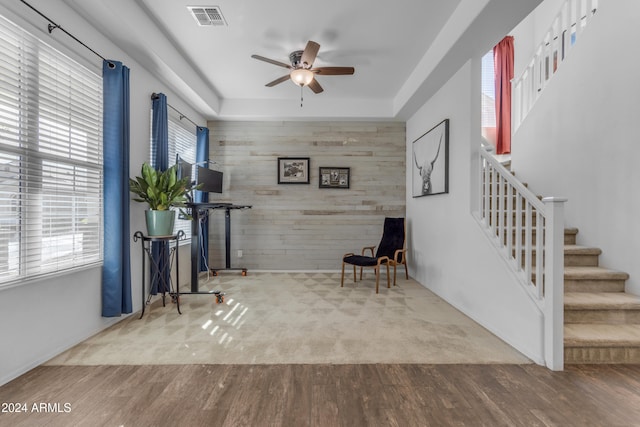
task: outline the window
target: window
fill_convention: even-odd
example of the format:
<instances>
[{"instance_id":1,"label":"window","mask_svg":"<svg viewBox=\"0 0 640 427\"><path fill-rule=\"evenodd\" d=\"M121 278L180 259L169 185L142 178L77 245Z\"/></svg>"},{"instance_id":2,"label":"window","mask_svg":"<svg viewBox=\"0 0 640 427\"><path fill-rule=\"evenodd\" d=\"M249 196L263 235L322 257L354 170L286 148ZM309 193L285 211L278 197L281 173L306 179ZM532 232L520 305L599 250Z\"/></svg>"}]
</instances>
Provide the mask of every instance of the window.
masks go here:
<instances>
[{"instance_id":1,"label":"window","mask_svg":"<svg viewBox=\"0 0 640 427\"><path fill-rule=\"evenodd\" d=\"M482 109L481 120L482 134L485 139L495 146L496 142L496 124L495 101L495 81L494 58L493 49L483 56L482 61L482 79L481 83Z\"/></svg>"},{"instance_id":2,"label":"window","mask_svg":"<svg viewBox=\"0 0 640 427\"><path fill-rule=\"evenodd\" d=\"M0 287L13 285L25 279L63 271L102 261L102 78L85 68L4 18L0 16L0 72L2 76L0 83Z\"/></svg>"},{"instance_id":3,"label":"window","mask_svg":"<svg viewBox=\"0 0 640 427\"><path fill-rule=\"evenodd\" d=\"M170 165L175 163L177 153L184 160L192 164L196 163L196 141L195 126L191 131L187 130L181 122L179 118L175 118L170 112L168 123L169 157ZM177 233L179 229L183 231L189 242L191 233L191 221L181 216L178 211L175 222L174 233ZM195 174L196 167L194 165L192 172L192 180L194 179L193 174Z\"/></svg>"},{"instance_id":4,"label":"window","mask_svg":"<svg viewBox=\"0 0 640 427\"><path fill-rule=\"evenodd\" d=\"M183 125L178 114L171 110L168 113L168 151L169 167L175 164L177 154L184 160L192 164L196 163L196 138L195 127L188 129ZM178 209L172 208L177 211L174 229L174 234L180 230L184 231L186 237L186 241L190 241L191 231L191 221L182 217ZM192 180L194 179L196 167L192 167ZM153 151L150 157L152 164L155 164Z\"/></svg>"}]
</instances>

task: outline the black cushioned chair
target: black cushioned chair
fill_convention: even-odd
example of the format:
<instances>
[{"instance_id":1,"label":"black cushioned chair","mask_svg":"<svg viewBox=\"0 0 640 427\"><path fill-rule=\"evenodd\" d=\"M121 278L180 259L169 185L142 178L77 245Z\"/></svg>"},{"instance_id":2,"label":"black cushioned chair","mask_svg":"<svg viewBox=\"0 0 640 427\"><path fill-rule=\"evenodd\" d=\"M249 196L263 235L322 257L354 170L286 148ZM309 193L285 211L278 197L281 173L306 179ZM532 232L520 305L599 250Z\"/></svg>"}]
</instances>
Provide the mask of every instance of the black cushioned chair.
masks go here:
<instances>
[{"instance_id":1,"label":"black cushioned chair","mask_svg":"<svg viewBox=\"0 0 640 427\"><path fill-rule=\"evenodd\" d=\"M396 268L398 264L403 264L405 268L405 275L408 280L408 274L406 258L405 239L405 218L390 218L386 217L384 223L384 229L382 238L374 255L374 250L375 246L363 247L361 256L353 253L348 253L343 256L342 268L341 287L344 287L344 278L345 264L353 265L354 279L354 284L356 281L356 267L360 266L360 280L362 280L362 275L363 267L373 267L376 275L376 292L378 294L380 270L383 265L387 268L387 287L390 288L390 284L389 265L393 266L394 270L394 287L396 284ZM364 255L369 250L372 256Z\"/></svg>"}]
</instances>

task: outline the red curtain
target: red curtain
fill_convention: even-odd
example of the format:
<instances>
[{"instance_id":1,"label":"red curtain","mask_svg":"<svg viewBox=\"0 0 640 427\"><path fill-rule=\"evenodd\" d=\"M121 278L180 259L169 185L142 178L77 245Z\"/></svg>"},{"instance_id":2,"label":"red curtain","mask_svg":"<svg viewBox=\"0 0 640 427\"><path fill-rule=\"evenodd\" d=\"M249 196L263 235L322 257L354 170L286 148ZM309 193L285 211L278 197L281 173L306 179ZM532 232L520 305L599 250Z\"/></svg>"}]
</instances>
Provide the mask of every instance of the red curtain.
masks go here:
<instances>
[{"instance_id":1,"label":"red curtain","mask_svg":"<svg viewBox=\"0 0 640 427\"><path fill-rule=\"evenodd\" d=\"M511 81L514 76L514 48L512 36L507 36L493 48L494 58L495 81L496 123L496 154L506 154L511 152Z\"/></svg>"}]
</instances>

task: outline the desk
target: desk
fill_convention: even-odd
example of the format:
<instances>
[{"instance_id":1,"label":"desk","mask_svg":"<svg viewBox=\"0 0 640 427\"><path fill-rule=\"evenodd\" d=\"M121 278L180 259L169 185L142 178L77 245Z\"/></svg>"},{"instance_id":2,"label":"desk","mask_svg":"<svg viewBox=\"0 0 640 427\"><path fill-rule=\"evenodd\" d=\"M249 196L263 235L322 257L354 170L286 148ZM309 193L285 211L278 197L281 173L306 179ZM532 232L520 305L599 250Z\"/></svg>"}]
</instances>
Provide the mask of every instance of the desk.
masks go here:
<instances>
[{"instance_id":1,"label":"desk","mask_svg":"<svg viewBox=\"0 0 640 427\"><path fill-rule=\"evenodd\" d=\"M200 255L199 251L200 229L199 225L200 217L200 210L206 210L225 209L225 263L226 269L230 269L230 242L231 238L230 231L230 211L237 209L248 209L253 206L247 205L235 205L230 203L208 202L202 202L198 203L188 203L187 207L191 209L192 222L191 227L191 293L200 293L198 279L200 268Z\"/></svg>"},{"instance_id":2,"label":"desk","mask_svg":"<svg viewBox=\"0 0 640 427\"><path fill-rule=\"evenodd\" d=\"M142 249L142 311L139 319L143 317L145 310L145 306L150 302L151 296L151 288L154 275L162 282L162 298L163 306L165 306L165 297L167 292L171 296L177 307L178 313L181 314L179 303L179 270L178 241L186 238L184 233L181 229L176 235L164 236L149 236L145 235L140 231L136 231L133 236L134 242L140 241ZM168 259L168 264L163 266L162 270L153 258L152 253L152 243L157 242L162 242L168 244L175 240L175 245L169 248ZM145 276L146 272L146 263L147 257L151 263L151 274L149 286L149 295L146 297L146 280ZM176 287L175 292L171 286L171 279L170 275L174 257L176 261ZM165 273L169 275L169 284L165 279Z\"/></svg>"}]
</instances>

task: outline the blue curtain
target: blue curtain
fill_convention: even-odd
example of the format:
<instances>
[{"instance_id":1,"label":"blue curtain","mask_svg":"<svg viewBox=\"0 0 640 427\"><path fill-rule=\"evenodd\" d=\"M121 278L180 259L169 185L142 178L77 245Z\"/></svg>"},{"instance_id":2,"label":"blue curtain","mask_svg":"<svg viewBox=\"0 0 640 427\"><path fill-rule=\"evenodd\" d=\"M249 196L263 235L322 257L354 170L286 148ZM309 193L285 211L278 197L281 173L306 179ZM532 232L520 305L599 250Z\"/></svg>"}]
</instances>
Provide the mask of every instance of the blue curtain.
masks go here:
<instances>
[{"instance_id":1,"label":"blue curtain","mask_svg":"<svg viewBox=\"0 0 640 427\"><path fill-rule=\"evenodd\" d=\"M209 168L209 129L204 127L197 127L196 163L200 163L201 166ZM200 271L207 271L208 261L208 240L209 234L208 215L202 216L200 227L201 227L200 234L199 250L200 256ZM195 190L194 200L196 203L201 202L208 202L209 193Z\"/></svg>"},{"instance_id":2,"label":"blue curtain","mask_svg":"<svg viewBox=\"0 0 640 427\"><path fill-rule=\"evenodd\" d=\"M154 161L153 166L158 170L163 171L167 170L169 166L168 149L168 119L167 100L166 95L159 93L152 96L152 108L153 112L152 121L152 152L154 156Z\"/></svg>"},{"instance_id":3,"label":"blue curtain","mask_svg":"<svg viewBox=\"0 0 640 427\"><path fill-rule=\"evenodd\" d=\"M103 61L103 155L104 159L103 174L104 238L104 260L102 270L102 317L113 317L132 312L130 255L129 172L130 131L129 96L129 69L117 61Z\"/></svg>"},{"instance_id":4,"label":"blue curtain","mask_svg":"<svg viewBox=\"0 0 640 427\"><path fill-rule=\"evenodd\" d=\"M160 93L152 95L152 136L151 140L153 159L152 166L156 169L162 171L167 170L169 166L168 149L168 119L167 100L166 95ZM169 292L170 289L163 287L165 283L168 287L169 281L169 247L167 242L152 242L152 255L154 262L158 265L157 269L151 268L151 294L155 295L159 292Z\"/></svg>"}]
</instances>

